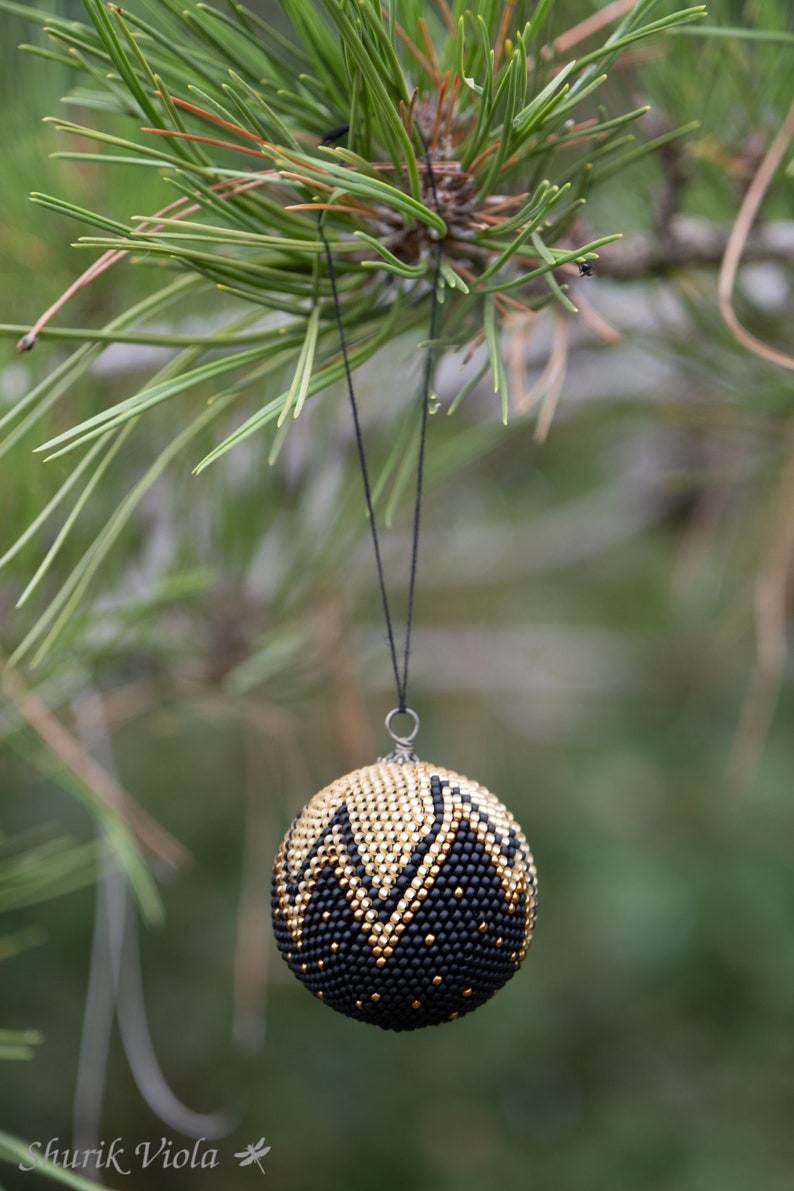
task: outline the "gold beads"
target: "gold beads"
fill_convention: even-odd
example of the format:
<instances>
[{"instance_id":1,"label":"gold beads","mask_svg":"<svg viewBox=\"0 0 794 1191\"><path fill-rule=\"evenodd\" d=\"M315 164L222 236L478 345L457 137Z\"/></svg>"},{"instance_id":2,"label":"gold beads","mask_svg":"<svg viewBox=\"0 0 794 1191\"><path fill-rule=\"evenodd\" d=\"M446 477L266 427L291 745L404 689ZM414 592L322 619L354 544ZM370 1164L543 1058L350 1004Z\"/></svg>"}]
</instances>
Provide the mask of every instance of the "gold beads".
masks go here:
<instances>
[{"instance_id":1,"label":"gold beads","mask_svg":"<svg viewBox=\"0 0 794 1191\"><path fill-rule=\"evenodd\" d=\"M294 974L327 1005L364 1021L398 1030L455 1019L484 1002L515 973L529 945L536 914L536 870L522 830L501 802L485 788L451 771L423 762L385 760L346 775L316 795L291 825L277 856L273 876L273 923L279 948Z\"/></svg>"}]
</instances>

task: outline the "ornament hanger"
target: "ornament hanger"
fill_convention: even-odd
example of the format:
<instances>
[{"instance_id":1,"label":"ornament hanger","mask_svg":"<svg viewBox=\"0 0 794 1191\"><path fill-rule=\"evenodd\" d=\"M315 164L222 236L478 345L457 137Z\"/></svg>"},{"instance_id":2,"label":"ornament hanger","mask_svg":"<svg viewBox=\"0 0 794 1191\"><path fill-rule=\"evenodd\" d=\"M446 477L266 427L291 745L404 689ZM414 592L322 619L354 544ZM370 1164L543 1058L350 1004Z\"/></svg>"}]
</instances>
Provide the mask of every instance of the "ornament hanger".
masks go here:
<instances>
[{"instance_id":1,"label":"ornament hanger","mask_svg":"<svg viewBox=\"0 0 794 1191\"><path fill-rule=\"evenodd\" d=\"M355 394L332 254L323 226L323 214L318 217L318 228L325 252L354 428L359 463L372 538L382 604L398 701L398 705L386 718L386 728L398 747L394 758L404 761L417 760L411 746L419 727L419 718L407 705L408 675L420 532L428 419L433 362L433 352L438 316L438 290L441 271L441 242L437 241L434 249L428 338L423 377L419 398L420 433L418 450L404 649L401 668L399 663L395 635L387 591L372 496L370 479L357 402ZM428 182L436 210L440 215L440 205L428 146L418 126L417 132L422 143ZM415 722L413 731L408 738L401 738L392 731L391 718L398 713L409 714Z\"/></svg>"},{"instance_id":2,"label":"ornament hanger","mask_svg":"<svg viewBox=\"0 0 794 1191\"><path fill-rule=\"evenodd\" d=\"M386 717L385 726L396 747L387 757L343 776L316 794L293 821L276 855L272 881L273 926L279 951L294 975L325 1005L359 1021L399 1032L455 1020L485 1002L512 977L526 955L536 918L537 874L526 839L511 813L487 788L445 767L419 760L413 748L420 718L407 704L408 670L421 515L427 423L438 305L442 244L435 242L429 337L420 396L420 431L404 654L400 666L385 582L365 451L350 368L333 260L320 215L318 225L327 260L398 700ZM429 187L439 208L430 154L422 137ZM392 725L398 717L407 717L412 727L401 735Z\"/></svg>"},{"instance_id":3,"label":"ornament hanger","mask_svg":"<svg viewBox=\"0 0 794 1191\"><path fill-rule=\"evenodd\" d=\"M416 763L417 756L413 749L413 743L419 730L420 722L419 717L416 712L409 708L393 708L386 717L385 725L388 732L397 747L394 751L383 760ZM408 735L398 735L392 726L393 719L399 715L405 715L411 718L414 725Z\"/></svg>"}]
</instances>

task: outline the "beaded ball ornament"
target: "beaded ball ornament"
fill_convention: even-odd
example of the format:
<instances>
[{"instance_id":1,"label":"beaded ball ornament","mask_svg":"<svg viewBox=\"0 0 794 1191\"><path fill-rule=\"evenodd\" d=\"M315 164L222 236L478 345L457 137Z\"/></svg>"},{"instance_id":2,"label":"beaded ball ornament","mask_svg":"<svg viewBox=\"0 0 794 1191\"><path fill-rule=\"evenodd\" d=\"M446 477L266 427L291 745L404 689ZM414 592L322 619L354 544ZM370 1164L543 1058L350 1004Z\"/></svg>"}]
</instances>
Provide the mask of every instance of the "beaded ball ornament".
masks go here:
<instances>
[{"instance_id":1,"label":"beaded ball ornament","mask_svg":"<svg viewBox=\"0 0 794 1191\"><path fill-rule=\"evenodd\" d=\"M504 805L484 787L447 769L399 753L341 777L319 792L295 819L280 846L273 869L272 896L274 930L279 950L292 972L322 1002L355 1019L399 1031L454 1020L482 1004L510 979L526 955L536 916L538 875L522 830Z\"/></svg>"}]
</instances>

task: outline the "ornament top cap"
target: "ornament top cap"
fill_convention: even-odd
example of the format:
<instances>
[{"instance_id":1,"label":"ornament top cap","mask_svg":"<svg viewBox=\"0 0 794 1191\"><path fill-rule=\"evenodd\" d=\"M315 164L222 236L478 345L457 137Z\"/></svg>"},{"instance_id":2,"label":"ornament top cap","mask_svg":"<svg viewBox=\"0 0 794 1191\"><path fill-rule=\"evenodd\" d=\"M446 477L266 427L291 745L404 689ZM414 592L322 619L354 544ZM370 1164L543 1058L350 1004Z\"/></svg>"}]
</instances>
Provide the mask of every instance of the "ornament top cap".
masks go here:
<instances>
[{"instance_id":1,"label":"ornament top cap","mask_svg":"<svg viewBox=\"0 0 794 1191\"><path fill-rule=\"evenodd\" d=\"M385 718L385 726L396 746L394 750L380 760L387 762L393 762L414 764L418 761L418 757L413 747L413 743L419 731L420 721L416 712L406 707L398 707L391 710ZM401 715L408 716L412 721L412 727L408 734L400 735L393 729L392 724L395 717Z\"/></svg>"}]
</instances>

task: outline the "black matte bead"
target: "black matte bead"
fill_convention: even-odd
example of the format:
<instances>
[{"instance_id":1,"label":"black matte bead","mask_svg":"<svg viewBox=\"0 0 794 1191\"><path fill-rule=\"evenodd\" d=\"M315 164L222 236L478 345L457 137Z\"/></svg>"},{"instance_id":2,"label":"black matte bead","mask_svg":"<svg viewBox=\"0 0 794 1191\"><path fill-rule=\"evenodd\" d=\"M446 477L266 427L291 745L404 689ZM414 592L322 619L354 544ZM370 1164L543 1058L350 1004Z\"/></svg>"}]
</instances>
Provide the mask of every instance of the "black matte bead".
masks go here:
<instances>
[{"instance_id":1,"label":"black matte bead","mask_svg":"<svg viewBox=\"0 0 794 1191\"><path fill-rule=\"evenodd\" d=\"M395 1030L413 1029L463 1015L487 1000L514 974L529 945L536 909L536 877L533 860L517 822L492 794L467 779L424 763L381 762L345 776L316 795L291 826L277 856L273 876L273 922L278 948L293 973L325 1004L355 1018Z\"/></svg>"}]
</instances>

